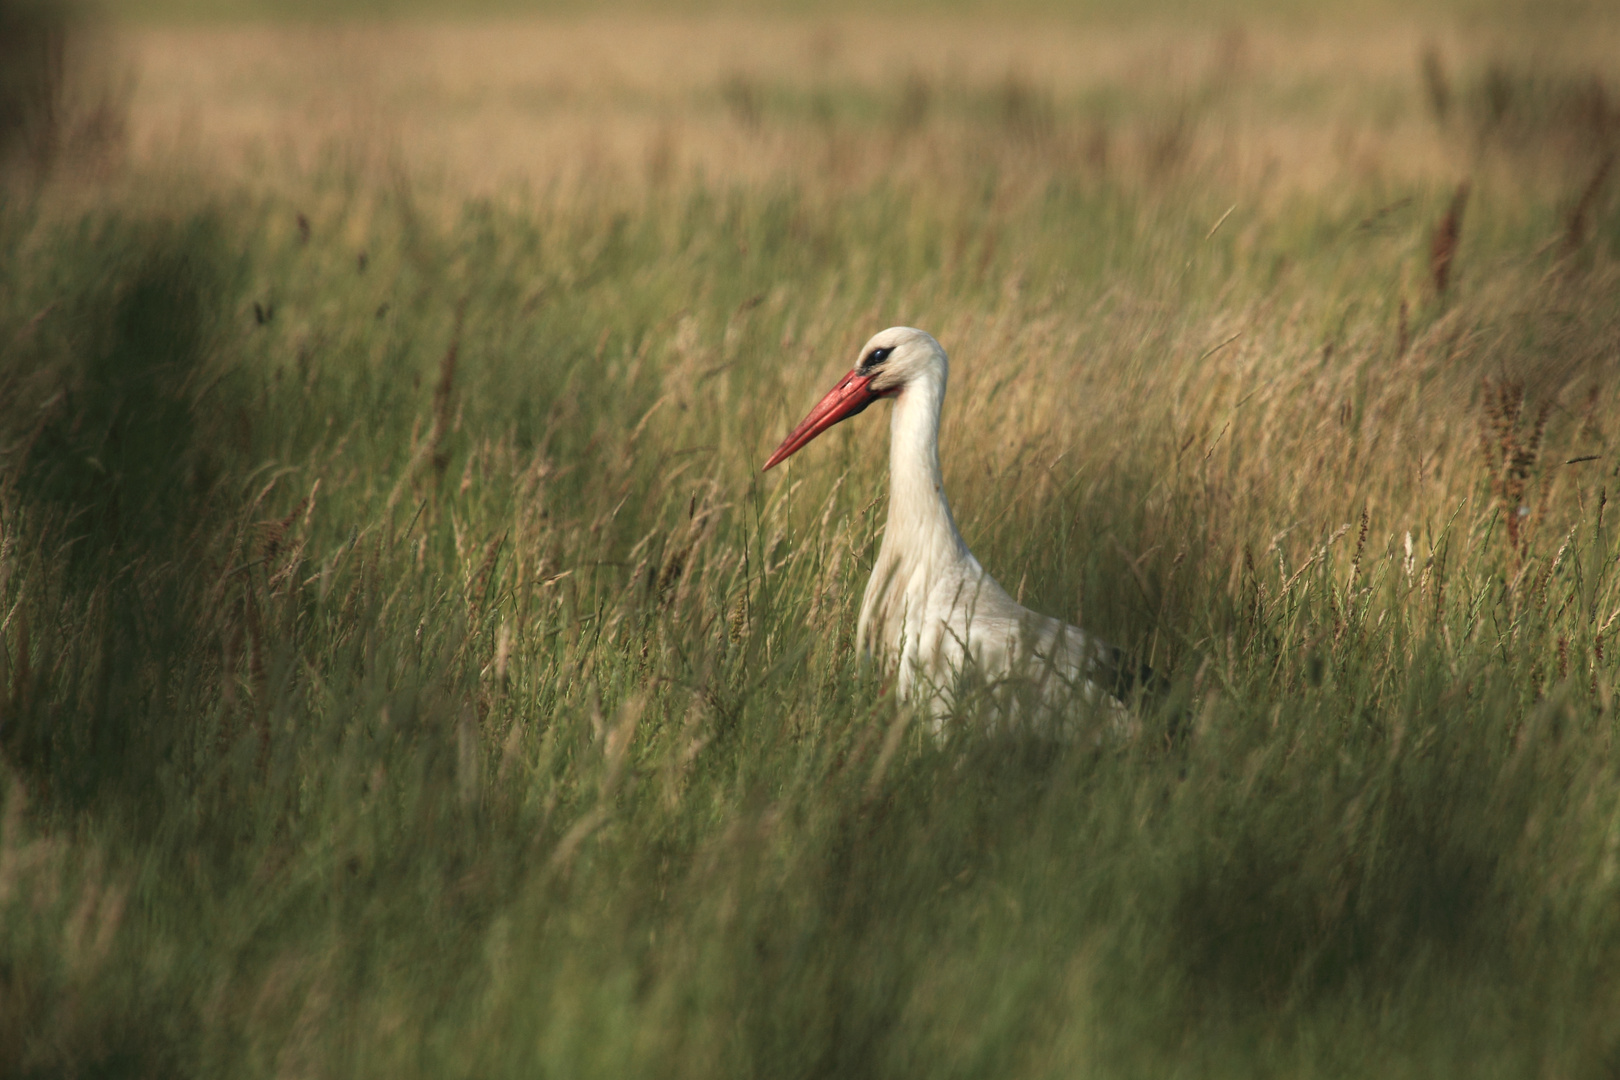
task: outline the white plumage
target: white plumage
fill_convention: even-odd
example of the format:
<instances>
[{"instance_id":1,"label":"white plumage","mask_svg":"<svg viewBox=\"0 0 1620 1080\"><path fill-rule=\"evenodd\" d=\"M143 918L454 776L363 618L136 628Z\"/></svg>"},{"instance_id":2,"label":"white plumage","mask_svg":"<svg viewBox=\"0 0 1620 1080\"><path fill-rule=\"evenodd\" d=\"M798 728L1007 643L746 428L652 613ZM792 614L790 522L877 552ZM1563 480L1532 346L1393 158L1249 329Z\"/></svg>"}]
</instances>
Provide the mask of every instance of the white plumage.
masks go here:
<instances>
[{"instance_id":1,"label":"white plumage","mask_svg":"<svg viewBox=\"0 0 1620 1080\"><path fill-rule=\"evenodd\" d=\"M1131 680L1119 652L1078 628L1022 607L986 572L960 536L944 493L937 444L948 375L947 354L933 337L917 328L893 327L870 338L855 367L782 443L764 466L768 471L823 431L882 398L893 398L890 457L890 510L883 542L863 597L858 624L858 645L894 672L901 697L919 702L937 725L965 691L990 693L993 714L1024 716L1033 701L1054 718L1073 711L1063 707L1082 702L1103 707L1116 726L1123 717L1116 697Z\"/></svg>"}]
</instances>

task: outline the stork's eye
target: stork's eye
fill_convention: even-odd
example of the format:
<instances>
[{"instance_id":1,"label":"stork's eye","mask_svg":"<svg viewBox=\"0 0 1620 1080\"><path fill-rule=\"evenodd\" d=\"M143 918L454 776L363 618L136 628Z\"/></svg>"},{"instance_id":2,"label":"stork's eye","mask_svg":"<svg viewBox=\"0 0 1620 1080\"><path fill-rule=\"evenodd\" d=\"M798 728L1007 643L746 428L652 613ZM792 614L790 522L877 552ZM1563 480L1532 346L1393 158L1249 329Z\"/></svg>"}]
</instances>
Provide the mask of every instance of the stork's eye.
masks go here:
<instances>
[{"instance_id":1,"label":"stork's eye","mask_svg":"<svg viewBox=\"0 0 1620 1080\"><path fill-rule=\"evenodd\" d=\"M874 350L867 355L865 366L869 368L877 366L883 363L889 357L893 350L892 347L882 347Z\"/></svg>"}]
</instances>

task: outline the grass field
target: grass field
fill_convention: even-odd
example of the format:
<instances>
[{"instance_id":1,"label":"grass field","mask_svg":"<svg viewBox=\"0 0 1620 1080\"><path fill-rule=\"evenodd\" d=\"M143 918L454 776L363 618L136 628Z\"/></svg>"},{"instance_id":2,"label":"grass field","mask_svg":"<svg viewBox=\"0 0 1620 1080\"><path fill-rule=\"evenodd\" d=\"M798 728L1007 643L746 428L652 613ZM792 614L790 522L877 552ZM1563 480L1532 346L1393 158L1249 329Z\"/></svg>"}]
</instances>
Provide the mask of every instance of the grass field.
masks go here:
<instances>
[{"instance_id":1,"label":"grass field","mask_svg":"<svg viewBox=\"0 0 1620 1080\"><path fill-rule=\"evenodd\" d=\"M1620 456L1620 20L1598 8L1371 7L1341 18L1253 4L1207 19L896 8L881 16L663 10L437 23L136 22L72 40L48 109L0 101L0 900L0 1074L24 1077L1610 1076L1620 1061L1620 763L1614 698L1620 633ZM886 413L847 423L766 477L758 465L875 330L898 322L930 329L953 356L942 455L957 522L984 564L1024 602L1133 649L1175 684L1125 741L1082 748L983 734L969 714L934 741L853 651L854 615L884 520Z\"/></svg>"}]
</instances>

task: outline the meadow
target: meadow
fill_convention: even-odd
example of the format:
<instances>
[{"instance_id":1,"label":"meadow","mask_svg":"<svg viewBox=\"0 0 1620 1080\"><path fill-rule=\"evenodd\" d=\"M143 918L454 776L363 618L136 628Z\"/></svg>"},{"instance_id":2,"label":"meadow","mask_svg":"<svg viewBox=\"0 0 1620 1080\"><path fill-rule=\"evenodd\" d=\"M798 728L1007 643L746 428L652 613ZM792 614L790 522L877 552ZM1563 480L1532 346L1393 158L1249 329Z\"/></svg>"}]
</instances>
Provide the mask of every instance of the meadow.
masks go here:
<instances>
[{"instance_id":1,"label":"meadow","mask_svg":"<svg viewBox=\"0 0 1620 1080\"><path fill-rule=\"evenodd\" d=\"M140 18L68 35L0 85L0 1073L19 1077L1610 1076L1620 1061L1620 570L1620 456L1620 20L1600 6L1376 5L1335 16L1254 2L1211 15L896 7L879 14L679 8L276 25L150 2ZM934 740L854 649L855 612L885 519L887 413L874 407L762 477L764 457L881 327L928 328L953 357L941 452L956 520L982 562L1026 605L1086 626L1164 672L1170 692L1138 703L1131 736L1092 746L989 733L967 708Z\"/></svg>"}]
</instances>

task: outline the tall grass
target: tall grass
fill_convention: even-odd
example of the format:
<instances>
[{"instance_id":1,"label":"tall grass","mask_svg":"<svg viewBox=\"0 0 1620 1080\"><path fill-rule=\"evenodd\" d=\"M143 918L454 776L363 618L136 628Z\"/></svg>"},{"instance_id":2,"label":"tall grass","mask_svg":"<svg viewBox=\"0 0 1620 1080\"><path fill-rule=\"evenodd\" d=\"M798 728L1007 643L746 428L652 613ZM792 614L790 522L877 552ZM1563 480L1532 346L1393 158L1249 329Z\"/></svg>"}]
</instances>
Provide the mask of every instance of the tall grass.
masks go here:
<instances>
[{"instance_id":1,"label":"tall grass","mask_svg":"<svg viewBox=\"0 0 1620 1080\"><path fill-rule=\"evenodd\" d=\"M0 274L0 1062L17 1075L907 1075L1601 1074L1620 1046L1613 686L1620 593L1613 566L1617 203L1595 174L1607 128L1572 150L1560 184L1494 134L1435 132L1483 153L1464 216L1453 178L1268 197L1164 160L1093 161L1072 107L1013 82L996 105L958 108L978 166L886 179L735 186L674 174L636 188L455 202L412 186L315 175L278 194L226 187L158 198L137 178L90 209L70 195L7 202ZM846 424L767 478L758 463L870 332L896 322L930 328L954 358L942 456L957 520L983 562L1028 605L1084 624L1170 673L1183 736L1152 711L1124 745L1067 749L959 727L936 742L852 650L854 612L884 517L882 413ZM715 100L745 99L760 129L793 122L794 94L732 86ZM835 117L857 139L890 120ZM1452 89L1448 118L1486 91ZM1121 136L1147 146L1154 116ZM1415 55L1410 107L1426 108Z\"/></svg>"}]
</instances>

